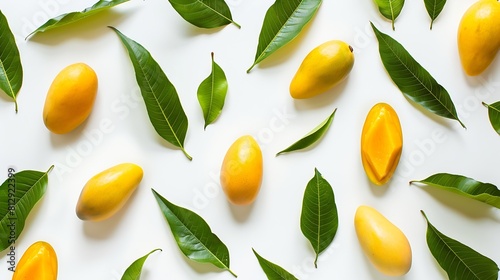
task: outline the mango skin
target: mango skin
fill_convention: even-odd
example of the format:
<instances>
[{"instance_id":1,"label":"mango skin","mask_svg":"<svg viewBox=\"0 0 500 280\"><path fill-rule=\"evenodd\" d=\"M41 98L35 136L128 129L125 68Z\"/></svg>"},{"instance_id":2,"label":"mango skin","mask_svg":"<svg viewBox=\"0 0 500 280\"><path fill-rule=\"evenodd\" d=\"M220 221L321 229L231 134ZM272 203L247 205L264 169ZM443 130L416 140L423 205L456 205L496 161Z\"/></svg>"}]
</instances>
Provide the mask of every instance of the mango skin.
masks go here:
<instances>
[{"instance_id":1,"label":"mango skin","mask_svg":"<svg viewBox=\"0 0 500 280\"><path fill-rule=\"evenodd\" d=\"M261 150L258 144L252 136L246 135L237 139L230 147L226 153L222 164L220 177L221 185L229 201L235 205L247 205L252 203L258 194L261 186L263 174L263 159Z\"/></svg>"},{"instance_id":2,"label":"mango skin","mask_svg":"<svg viewBox=\"0 0 500 280\"><path fill-rule=\"evenodd\" d=\"M123 163L105 170L96 175L89 180L83 188L77 203L76 210L76 214L81 220L100 221L110 218L112 216L122 208L141 181L143 177L143 171L141 167L132 163Z\"/></svg>"},{"instance_id":3,"label":"mango skin","mask_svg":"<svg viewBox=\"0 0 500 280\"><path fill-rule=\"evenodd\" d=\"M481 74L491 63L494 59L500 48L500 3L496 0L480 0L473 4L464 14L459 24L457 40L458 42L458 48L462 66L467 75L474 76Z\"/></svg>"},{"instance_id":4,"label":"mango skin","mask_svg":"<svg viewBox=\"0 0 500 280\"><path fill-rule=\"evenodd\" d=\"M412 261L412 251L408 240L403 232L372 207L366 206L359 206L356 212L354 224L357 236L361 246L365 254L378 271L386 275L391 276L401 276L405 274L410 270Z\"/></svg>"},{"instance_id":5,"label":"mango skin","mask_svg":"<svg viewBox=\"0 0 500 280\"><path fill-rule=\"evenodd\" d=\"M92 110L97 93L98 83L97 75L91 67L83 63L77 63L68 66L58 73L51 85L48 91L45 102L43 112L43 118L45 126L53 133L58 134L64 134L73 130L83 123L88 117Z\"/></svg>"},{"instance_id":6,"label":"mango skin","mask_svg":"<svg viewBox=\"0 0 500 280\"><path fill-rule=\"evenodd\" d=\"M324 43L313 49L304 59L292 80L289 88L290 94L294 99L304 99L313 97L325 92L339 83L347 77L354 65L353 48L343 41L333 40Z\"/></svg>"},{"instance_id":7,"label":"mango skin","mask_svg":"<svg viewBox=\"0 0 500 280\"><path fill-rule=\"evenodd\" d=\"M389 181L396 169L402 153L403 139L402 130L398 116L394 109L389 104L383 103L378 103L372 107L367 116L363 127L361 139L361 154L363 166L366 174L371 182L377 185L382 185Z\"/></svg>"},{"instance_id":8,"label":"mango skin","mask_svg":"<svg viewBox=\"0 0 500 280\"><path fill-rule=\"evenodd\" d=\"M48 243L43 241L39 241L32 244L25 252L18 263L12 278L12 280L56 280L58 273L58 262L56 253L53 247Z\"/></svg>"}]
</instances>

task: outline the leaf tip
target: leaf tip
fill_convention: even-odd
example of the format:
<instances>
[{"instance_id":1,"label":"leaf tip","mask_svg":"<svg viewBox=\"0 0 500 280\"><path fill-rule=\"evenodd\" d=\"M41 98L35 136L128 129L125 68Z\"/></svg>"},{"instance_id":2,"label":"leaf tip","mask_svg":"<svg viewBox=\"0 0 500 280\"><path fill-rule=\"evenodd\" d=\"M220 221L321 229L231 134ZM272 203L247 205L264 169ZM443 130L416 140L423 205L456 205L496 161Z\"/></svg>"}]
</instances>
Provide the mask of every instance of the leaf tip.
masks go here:
<instances>
[{"instance_id":1,"label":"leaf tip","mask_svg":"<svg viewBox=\"0 0 500 280\"><path fill-rule=\"evenodd\" d=\"M424 211L422 210L420 210L421 213L427 222L428 222L428 219Z\"/></svg>"}]
</instances>

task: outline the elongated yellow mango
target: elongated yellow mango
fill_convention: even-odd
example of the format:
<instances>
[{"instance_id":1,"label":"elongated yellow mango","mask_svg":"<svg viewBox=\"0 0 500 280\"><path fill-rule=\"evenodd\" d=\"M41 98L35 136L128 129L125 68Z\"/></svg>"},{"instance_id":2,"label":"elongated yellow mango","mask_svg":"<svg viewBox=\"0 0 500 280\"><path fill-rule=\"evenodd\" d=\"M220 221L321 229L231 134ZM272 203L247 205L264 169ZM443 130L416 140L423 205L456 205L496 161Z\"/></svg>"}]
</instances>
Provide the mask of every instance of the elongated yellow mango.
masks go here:
<instances>
[{"instance_id":1,"label":"elongated yellow mango","mask_svg":"<svg viewBox=\"0 0 500 280\"><path fill-rule=\"evenodd\" d=\"M371 182L378 185L385 184L392 176L399 162L402 151L403 139L401 126L397 114L391 106L385 103L377 103L370 111L367 116L363 127L361 139L361 154L363 166L366 173Z\"/></svg>"},{"instance_id":2,"label":"elongated yellow mango","mask_svg":"<svg viewBox=\"0 0 500 280\"><path fill-rule=\"evenodd\" d=\"M79 218L83 220L98 221L104 220L110 217L120 210L140 183L143 176L143 171L140 166L130 163L123 163L105 170L91 178L82 189L76 208L76 213Z\"/></svg>"},{"instance_id":3,"label":"elongated yellow mango","mask_svg":"<svg viewBox=\"0 0 500 280\"><path fill-rule=\"evenodd\" d=\"M13 275L12 280L56 280L58 273L58 262L56 253L52 246L48 243L43 241L39 241L32 244L25 252L21 258Z\"/></svg>"},{"instance_id":4,"label":"elongated yellow mango","mask_svg":"<svg viewBox=\"0 0 500 280\"><path fill-rule=\"evenodd\" d=\"M50 87L46 97L43 112L43 119L46 126L52 133L61 134L67 133L73 130L85 121L91 113L96 96L98 84L97 75L91 67L83 63L77 63L68 66L61 71L55 78Z\"/></svg>"},{"instance_id":5,"label":"elongated yellow mango","mask_svg":"<svg viewBox=\"0 0 500 280\"><path fill-rule=\"evenodd\" d=\"M479 0L467 9L462 18L459 25L457 38L459 54L464 71L469 75L473 76L481 74L491 63L496 56L500 48L500 3L496 0Z\"/></svg>"},{"instance_id":6,"label":"elongated yellow mango","mask_svg":"<svg viewBox=\"0 0 500 280\"><path fill-rule=\"evenodd\" d=\"M325 92L339 83L347 77L354 65L354 59L353 50L351 46L344 42L339 40L333 40L324 43L313 49L304 59L292 80L289 88L291 96L296 99L301 99L310 98Z\"/></svg>"},{"instance_id":7,"label":"elongated yellow mango","mask_svg":"<svg viewBox=\"0 0 500 280\"><path fill-rule=\"evenodd\" d=\"M356 233L361 246L365 254L373 265L382 273L391 276L400 276L405 274L410 270L412 261L412 251L408 240L403 232L372 207L366 206L359 206L356 212L354 224Z\"/></svg>"},{"instance_id":8,"label":"elongated yellow mango","mask_svg":"<svg viewBox=\"0 0 500 280\"><path fill-rule=\"evenodd\" d=\"M252 136L247 135L239 138L231 145L226 154L222 163L220 179L222 187L229 201L236 205L247 205L253 202L259 192L262 180L263 172L263 159L261 150L258 144Z\"/></svg>"}]
</instances>

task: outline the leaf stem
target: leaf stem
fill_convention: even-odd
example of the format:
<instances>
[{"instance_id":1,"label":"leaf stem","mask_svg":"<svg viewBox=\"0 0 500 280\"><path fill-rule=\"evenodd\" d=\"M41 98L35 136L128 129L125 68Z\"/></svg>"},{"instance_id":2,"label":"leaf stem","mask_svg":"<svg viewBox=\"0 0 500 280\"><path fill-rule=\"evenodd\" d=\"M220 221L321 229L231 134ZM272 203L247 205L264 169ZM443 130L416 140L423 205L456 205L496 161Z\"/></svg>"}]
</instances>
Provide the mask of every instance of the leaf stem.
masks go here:
<instances>
[{"instance_id":1,"label":"leaf stem","mask_svg":"<svg viewBox=\"0 0 500 280\"><path fill-rule=\"evenodd\" d=\"M231 22L235 25L240 29L241 29L241 25L240 25L234 21L232 19Z\"/></svg>"},{"instance_id":2,"label":"leaf stem","mask_svg":"<svg viewBox=\"0 0 500 280\"><path fill-rule=\"evenodd\" d=\"M18 105L16 97L14 95L13 99L15 104L15 111L17 115L18 112Z\"/></svg>"},{"instance_id":3,"label":"leaf stem","mask_svg":"<svg viewBox=\"0 0 500 280\"><path fill-rule=\"evenodd\" d=\"M190 156L184 148L181 148L182 151L187 158L188 158L191 162L193 158Z\"/></svg>"},{"instance_id":4,"label":"leaf stem","mask_svg":"<svg viewBox=\"0 0 500 280\"><path fill-rule=\"evenodd\" d=\"M48 174L54 167L54 165L51 165L47 171L46 173Z\"/></svg>"},{"instance_id":5,"label":"leaf stem","mask_svg":"<svg viewBox=\"0 0 500 280\"><path fill-rule=\"evenodd\" d=\"M317 263L319 254L316 254L316 256L314 262L315 267L317 270Z\"/></svg>"},{"instance_id":6,"label":"leaf stem","mask_svg":"<svg viewBox=\"0 0 500 280\"><path fill-rule=\"evenodd\" d=\"M227 271L230 272L236 279L238 277L228 266Z\"/></svg>"},{"instance_id":7,"label":"leaf stem","mask_svg":"<svg viewBox=\"0 0 500 280\"><path fill-rule=\"evenodd\" d=\"M250 73L250 72L254 67L257 63L254 63L249 69L248 68L246 72L249 73Z\"/></svg>"},{"instance_id":8,"label":"leaf stem","mask_svg":"<svg viewBox=\"0 0 500 280\"><path fill-rule=\"evenodd\" d=\"M490 107L489 104L488 104L484 102L482 102L483 106L486 106L484 107L489 108Z\"/></svg>"}]
</instances>

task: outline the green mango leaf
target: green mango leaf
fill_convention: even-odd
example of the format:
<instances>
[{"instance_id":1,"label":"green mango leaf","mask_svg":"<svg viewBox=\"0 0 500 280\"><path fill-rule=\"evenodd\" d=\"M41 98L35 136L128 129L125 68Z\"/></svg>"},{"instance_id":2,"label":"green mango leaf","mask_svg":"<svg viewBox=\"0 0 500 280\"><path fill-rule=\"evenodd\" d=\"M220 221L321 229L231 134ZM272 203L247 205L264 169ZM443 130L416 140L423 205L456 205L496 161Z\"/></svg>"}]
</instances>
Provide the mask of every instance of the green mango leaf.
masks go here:
<instances>
[{"instance_id":1,"label":"green mango leaf","mask_svg":"<svg viewBox=\"0 0 500 280\"><path fill-rule=\"evenodd\" d=\"M488 108L488 113L491 125L500 136L500 101L499 101L492 104L487 104L483 102L483 105Z\"/></svg>"},{"instance_id":2,"label":"green mango leaf","mask_svg":"<svg viewBox=\"0 0 500 280\"><path fill-rule=\"evenodd\" d=\"M259 263L264 272L269 280L298 280L297 278L287 271L281 267L267 260L262 257L252 248L252 250L258 260Z\"/></svg>"},{"instance_id":3,"label":"green mango leaf","mask_svg":"<svg viewBox=\"0 0 500 280\"><path fill-rule=\"evenodd\" d=\"M174 9L178 12L180 16L190 23L201 28L214 28L224 26L232 23L241 29L240 25L233 21L229 7L224 0L169 0Z\"/></svg>"},{"instance_id":4,"label":"green mango leaf","mask_svg":"<svg viewBox=\"0 0 500 280\"><path fill-rule=\"evenodd\" d=\"M434 20L437 18L443 9L446 3L446 0L424 0L426 9L431 19L430 29L432 30Z\"/></svg>"},{"instance_id":5,"label":"green mango leaf","mask_svg":"<svg viewBox=\"0 0 500 280\"><path fill-rule=\"evenodd\" d=\"M276 0L274 4L269 8L265 16L262 28L259 37L258 45L254 63L246 72L250 72L253 67L279 49L297 37L304 27L313 17L323 0Z\"/></svg>"},{"instance_id":6,"label":"green mango leaf","mask_svg":"<svg viewBox=\"0 0 500 280\"><path fill-rule=\"evenodd\" d=\"M317 262L319 254L323 252L332 242L336 234L338 227L338 214L333 190L330 184L324 179L319 171L315 168L315 175L307 184L303 199L301 218L301 230L304 235L310 242L316 254L314 264L317 269Z\"/></svg>"},{"instance_id":7,"label":"green mango leaf","mask_svg":"<svg viewBox=\"0 0 500 280\"><path fill-rule=\"evenodd\" d=\"M433 256L439 264L446 272L449 278L449 279L472 280L494 280L498 279L498 273L499 269L496 263L492 260L469 247L443 234L432 225L423 211L421 211L427 223L427 230L426 237L428 246Z\"/></svg>"},{"instance_id":8,"label":"green mango leaf","mask_svg":"<svg viewBox=\"0 0 500 280\"><path fill-rule=\"evenodd\" d=\"M307 148L317 142L324 135L331 125L332 122L337 109L335 109L331 115L311 131L301 139L296 142L287 148L277 153L276 156L281 154L290 152Z\"/></svg>"},{"instance_id":9,"label":"green mango leaf","mask_svg":"<svg viewBox=\"0 0 500 280\"><path fill-rule=\"evenodd\" d=\"M140 278L142 271L143 266L146 260L149 256L150 255L156 251L162 251L162 250L158 248L153 250L144 256L140 258L135 261L127 268L122 277L121 280L140 280Z\"/></svg>"},{"instance_id":10,"label":"green mango leaf","mask_svg":"<svg viewBox=\"0 0 500 280\"><path fill-rule=\"evenodd\" d=\"M29 214L38 201L42 198L46 190L48 182L48 174L55 166L51 166L46 172L28 170L15 173L14 169L9 169L9 177L0 187L0 252L4 250L16 241L24 229L26 220Z\"/></svg>"},{"instance_id":11,"label":"green mango leaf","mask_svg":"<svg viewBox=\"0 0 500 280\"><path fill-rule=\"evenodd\" d=\"M221 113L223 108L228 88L228 83L224 72L220 66L214 61L214 55L215 54L211 53L212 63L212 69L211 73L200 85L197 92L197 96L200 104L203 111L205 122L204 129L210 124L214 122Z\"/></svg>"},{"instance_id":12,"label":"green mango leaf","mask_svg":"<svg viewBox=\"0 0 500 280\"><path fill-rule=\"evenodd\" d=\"M173 145L180 148L188 159L192 161L192 157L188 154L184 148L184 142L188 127L188 120L183 108L176 90L159 65L150 54L143 46L129 38L113 27L109 27L114 30L127 49L129 56L134 67L137 82L140 88L148 113L151 122L157 133L164 139Z\"/></svg>"},{"instance_id":13,"label":"green mango leaf","mask_svg":"<svg viewBox=\"0 0 500 280\"><path fill-rule=\"evenodd\" d=\"M395 26L394 24L395 20L399 15L404 5L405 0L374 0L381 14L386 18L392 22L392 29L395 30Z\"/></svg>"},{"instance_id":14,"label":"green mango leaf","mask_svg":"<svg viewBox=\"0 0 500 280\"><path fill-rule=\"evenodd\" d=\"M465 129L465 125L459 119L455 107L451 98L447 91L415 60L401 44L388 35L381 32L371 23L371 25L379 43L379 53L384 66L393 81L407 98L419 104L426 109L431 112L442 117L457 120Z\"/></svg>"},{"instance_id":15,"label":"green mango leaf","mask_svg":"<svg viewBox=\"0 0 500 280\"><path fill-rule=\"evenodd\" d=\"M91 7L87 8L80 12L73 12L60 15L54 18L50 19L27 36L26 39L33 35L40 32L44 32L52 29L71 24L91 16L115 6L129 1L130 0L100 0Z\"/></svg>"},{"instance_id":16,"label":"green mango leaf","mask_svg":"<svg viewBox=\"0 0 500 280\"><path fill-rule=\"evenodd\" d=\"M18 112L17 95L21 88L23 79L23 71L19 51L17 47L13 33L12 33L7 20L0 10L0 90L6 93L10 97L12 98L15 104L15 111Z\"/></svg>"},{"instance_id":17,"label":"green mango leaf","mask_svg":"<svg viewBox=\"0 0 500 280\"><path fill-rule=\"evenodd\" d=\"M410 181L410 184L419 183L445 190L488 204L497 208L500 208L500 190L495 185L488 183L483 183L464 176L444 173L439 173L419 181Z\"/></svg>"},{"instance_id":18,"label":"green mango leaf","mask_svg":"<svg viewBox=\"0 0 500 280\"><path fill-rule=\"evenodd\" d=\"M238 276L230 270L229 252L226 246L211 230L208 224L197 214L189 210L173 204L152 189L152 191L170 227L177 244L184 255L190 259L202 263L210 263L219 268L227 270L235 277Z\"/></svg>"}]
</instances>

